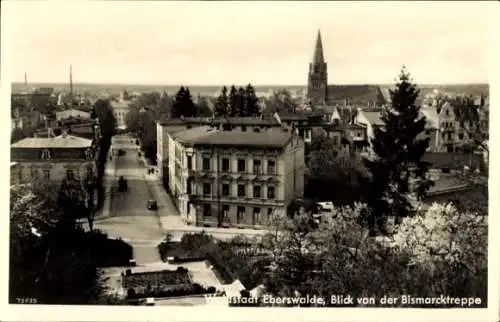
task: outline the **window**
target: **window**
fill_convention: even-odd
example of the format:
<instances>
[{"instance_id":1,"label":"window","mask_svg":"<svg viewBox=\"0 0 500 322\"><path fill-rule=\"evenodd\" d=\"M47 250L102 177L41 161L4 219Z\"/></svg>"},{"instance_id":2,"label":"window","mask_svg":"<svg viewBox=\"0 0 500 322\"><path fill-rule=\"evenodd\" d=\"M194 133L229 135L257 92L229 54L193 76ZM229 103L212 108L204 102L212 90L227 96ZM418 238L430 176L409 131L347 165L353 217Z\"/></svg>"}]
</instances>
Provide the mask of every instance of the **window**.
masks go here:
<instances>
[{"instance_id":1,"label":"window","mask_svg":"<svg viewBox=\"0 0 500 322\"><path fill-rule=\"evenodd\" d=\"M211 193L211 183L203 183L203 194L206 195L210 195Z\"/></svg>"},{"instance_id":2,"label":"window","mask_svg":"<svg viewBox=\"0 0 500 322\"><path fill-rule=\"evenodd\" d=\"M45 169L43 170L44 178L44 179L49 180L50 180L50 171L49 169Z\"/></svg>"},{"instance_id":3,"label":"window","mask_svg":"<svg viewBox=\"0 0 500 322\"><path fill-rule=\"evenodd\" d=\"M241 126L241 128L242 132L246 132L246 126Z\"/></svg>"},{"instance_id":4,"label":"window","mask_svg":"<svg viewBox=\"0 0 500 322\"><path fill-rule=\"evenodd\" d=\"M459 140L463 140L464 138L464 134L463 133L459 133L458 138L459 136Z\"/></svg>"},{"instance_id":5,"label":"window","mask_svg":"<svg viewBox=\"0 0 500 322\"><path fill-rule=\"evenodd\" d=\"M72 169L68 169L66 172L66 178L69 180L73 180L74 178L74 173Z\"/></svg>"},{"instance_id":6,"label":"window","mask_svg":"<svg viewBox=\"0 0 500 322\"><path fill-rule=\"evenodd\" d=\"M267 198L270 199L274 199L275 197L275 187L273 186L268 186L267 189Z\"/></svg>"},{"instance_id":7,"label":"window","mask_svg":"<svg viewBox=\"0 0 500 322\"><path fill-rule=\"evenodd\" d=\"M238 172L244 172L246 171L245 166L246 164L245 159L238 159L237 162L237 168Z\"/></svg>"},{"instance_id":8,"label":"window","mask_svg":"<svg viewBox=\"0 0 500 322\"><path fill-rule=\"evenodd\" d=\"M241 184L238 184L238 197L245 197L245 185Z\"/></svg>"},{"instance_id":9,"label":"window","mask_svg":"<svg viewBox=\"0 0 500 322\"><path fill-rule=\"evenodd\" d=\"M448 133L448 140L452 140L452 133Z\"/></svg>"},{"instance_id":10,"label":"window","mask_svg":"<svg viewBox=\"0 0 500 322\"><path fill-rule=\"evenodd\" d=\"M450 173L450 169L448 168L443 168L441 169L442 173L449 174Z\"/></svg>"},{"instance_id":11,"label":"window","mask_svg":"<svg viewBox=\"0 0 500 322\"><path fill-rule=\"evenodd\" d=\"M253 187L253 197L256 198L260 198L261 196L261 187L257 185Z\"/></svg>"},{"instance_id":12,"label":"window","mask_svg":"<svg viewBox=\"0 0 500 322\"><path fill-rule=\"evenodd\" d=\"M229 171L230 167L230 165L229 158L223 158L222 161L222 171L227 172Z\"/></svg>"},{"instance_id":13,"label":"window","mask_svg":"<svg viewBox=\"0 0 500 322\"><path fill-rule=\"evenodd\" d=\"M190 195L192 194L192 180L188 180L186 186L187 184L187 194Z\"/></svg>"},{"instance_id":14,"label":"window","mask_svg":"<svg viewBox=\"0 0 500 322\"><path fill-rule=\"evenodd\" d=\"M192 156L187 156L187 169L190 170L192 169Z\"/></svg>"},{"instance_id":15,"label":"window","mask_svg":"<svg viewBox=\"0 0 500 322\"><path fill-rule=\"evenodd\" d=\"M229 214L230 206L228 205L223 205L222 207L222 211L223 221L228 221L229 219Z\"/></svg>"},{"instance_id":16,"label":"window","mask_svg":"<svg viewBox=\"0 0 500 322\"><path fill-rule=\"evenodd\" d=\"M335 135L334 137L333 135L333 143L334 145L338 145L339 143L339 137Z\"/></svg>"},{"instance_id":17,"label":"window","mask_svg":"<svg viewBox=\"0 0 500 322\"><path fill-rule=\"evenodd\" d=\"M269 174L275 174L276 170L276 164L274 160L268 160L268 169L267 169Z\"/></svg>"},{"instance_id":18,"label":"window","mask_svg":"<svg viewBox=\"0 0 500 322\"><path fill-rule=\"evenodd\" d=\"M253 173L257 174L261 173L261 160L254 160L253 163Z\"/></svg>"},{"instance_id":19,"label":"window","mask_svg":"<svg viewBox=\"0 0 500 322\"><path fill-rule=\"evenodd\" d=\"M210 158L204 157L203 160L203 170L210 170Z\"/></svg>"},{"instance_id":20,"label":"window","mask_svg":"<svg viewBox=\"0 0 500 322\"><path fill-rule=\"evenodd\" d=\"M245 207L238 206L237 209L237 224L242 223L244 218L245 212Z\"/></svg>"},{"instance_id":21,"label":"window","mask_svg":"<svg viewBox=\"0 0 500 322\"><path fill-rule=\"evenodd\" d=\"M229 196L230 194L230 188L229 184L222 184L222 195L225 196Z\"/></svg>"},{"instance_id":22,"label":"window","mask_svg":"<svg viewBox=\"0 0 500 322\"><path fill-rule=\"evenodd\" d=\"M449 110L445 110L445 115L449 116L447 115L449 115Z\"/></svg>"},{"instance_id":23,"label":"window","mask_svg":"<svg viewBox=\"0 0 500 322\"><path fill-rule=\"evenodd\" d=\"M252 223L253 225L260 224L261 220L260 215L260 208L253 208L253 212L252 221L253 221Z\"/></svg>"},{"instance_id":24,"label":"window","mask_svg":"<svg viewBox=\"0 0 500 322\"><path fill-rule=\"evenodd\" d=\"M203 211L203 216L206 217L211 217L211 208L210 204L204 204Z\"/></svg>"}]
</instances>

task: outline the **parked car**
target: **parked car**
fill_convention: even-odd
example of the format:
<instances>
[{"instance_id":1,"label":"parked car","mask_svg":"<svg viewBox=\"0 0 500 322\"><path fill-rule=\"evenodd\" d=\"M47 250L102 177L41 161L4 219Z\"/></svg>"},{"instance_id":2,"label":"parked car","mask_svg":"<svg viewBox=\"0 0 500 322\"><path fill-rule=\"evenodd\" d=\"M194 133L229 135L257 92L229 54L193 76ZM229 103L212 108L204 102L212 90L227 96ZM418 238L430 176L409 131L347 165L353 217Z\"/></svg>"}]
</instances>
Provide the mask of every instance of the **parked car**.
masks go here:
<instances>
[{"instance_id":1,"label":"parked car","mask_svg":"<svg viewBox=\"0 0 500 322\"><path fill-rule=\"evenodd\" d=\"M150 199L149 201L148 199L147 205L147 209L149 210L153 210L153 211L158 209L157 203L156 200Z\"/></svg>"},{"instance_id":2,"label":"parked car","mask_svg":"<svg viewBox=\"0 0 500 322\"><path fill-rule=\"evenodd\" d=\"M121 175L118 181L118 188L120 192L124 192L128 190L128 187L126 179L122 176Z\"/></svg>"}]
</instances>

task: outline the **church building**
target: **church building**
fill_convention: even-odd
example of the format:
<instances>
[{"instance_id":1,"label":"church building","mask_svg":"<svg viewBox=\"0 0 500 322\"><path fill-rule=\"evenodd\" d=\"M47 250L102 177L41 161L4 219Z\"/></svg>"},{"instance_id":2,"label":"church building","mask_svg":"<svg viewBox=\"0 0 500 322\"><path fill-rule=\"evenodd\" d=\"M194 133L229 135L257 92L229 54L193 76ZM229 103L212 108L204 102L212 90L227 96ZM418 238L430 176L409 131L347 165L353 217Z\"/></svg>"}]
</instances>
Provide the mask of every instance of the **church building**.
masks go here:
<instances>
[{"instance_id":1,"label":"church building","mask_svg":"<svg viewBox=\"0 0 500 322\"><path fill-rule=\"evenodd\" d=\"M344 105L364 107L376 107L385 104L384 95L378 85L328 85L328 73L327 64L324 57L321 35L320 30L318 33L312 62L309 65L308 81L307 96L313 107Z\"/></svg>"}]
</instances>

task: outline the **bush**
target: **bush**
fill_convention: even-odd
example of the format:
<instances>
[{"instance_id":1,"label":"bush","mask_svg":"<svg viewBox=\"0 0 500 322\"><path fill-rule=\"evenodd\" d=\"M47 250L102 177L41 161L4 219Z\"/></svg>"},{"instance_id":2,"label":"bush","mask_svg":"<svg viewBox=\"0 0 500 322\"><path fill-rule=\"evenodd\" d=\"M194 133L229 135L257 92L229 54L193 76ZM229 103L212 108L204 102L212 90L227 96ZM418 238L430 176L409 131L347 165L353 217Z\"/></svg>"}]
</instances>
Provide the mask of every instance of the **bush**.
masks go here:
<instances>
[{"instance_id":1,"label":"bush","mask_svg":"<svg viewBox=\"0 0 500 322\"><path fill-rule=\"evenodd\" d=\"M165 289L153 289L143 293L137 294L133 289L129 289L127 293L127 300L131 300L135 299L151 297L157 298L168 297L176 297L193 295L197 295L215 293L215 287L210 287L206 288L198 284L194 283L186 287L179 288Z\"/></svg>"},{"instance_id":2,"label":"bush","mask_svg":"<svg viewBox=\"0 0 500 322\"><path fill-rule=\"evenodd\" d=\"M109 239L107 235L99 231L96 230L86 235L86 240L81 241L87 243L87 247L92 250L92 253L99 267L124 266L128 266L130 258L133 258L133 251L132 246L120 239Z\"/></svg>"}]
</instances>

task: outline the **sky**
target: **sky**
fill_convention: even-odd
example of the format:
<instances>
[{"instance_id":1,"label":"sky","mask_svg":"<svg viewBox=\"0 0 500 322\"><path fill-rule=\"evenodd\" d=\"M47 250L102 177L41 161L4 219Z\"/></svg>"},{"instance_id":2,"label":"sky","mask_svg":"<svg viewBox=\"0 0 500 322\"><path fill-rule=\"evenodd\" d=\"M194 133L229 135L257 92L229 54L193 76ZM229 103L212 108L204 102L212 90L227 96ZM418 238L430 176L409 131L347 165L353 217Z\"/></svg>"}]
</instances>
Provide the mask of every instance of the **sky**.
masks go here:
<instances>
[{"instance_id":1,"label":"sky","mask_svg":"<svg viewBox=\"0 0 500 322\"><path fill-rule=\"evenodd\" d=\"M269 85L306 85L308 66L312 58L317 32L321 31L330 84L343 84L392 83L404 63L417 83L487 83L489 78L492 15L498 7L495 2L406 2L210 2L76 1L10 1L3 2L2 28L6 28L11 59L12 81L22 82L26 71L29 82L69 82L69 64L73 65L73 82L163 85L189 84L194 85L244 84Z\"/></svg>"}]
</instances>

